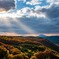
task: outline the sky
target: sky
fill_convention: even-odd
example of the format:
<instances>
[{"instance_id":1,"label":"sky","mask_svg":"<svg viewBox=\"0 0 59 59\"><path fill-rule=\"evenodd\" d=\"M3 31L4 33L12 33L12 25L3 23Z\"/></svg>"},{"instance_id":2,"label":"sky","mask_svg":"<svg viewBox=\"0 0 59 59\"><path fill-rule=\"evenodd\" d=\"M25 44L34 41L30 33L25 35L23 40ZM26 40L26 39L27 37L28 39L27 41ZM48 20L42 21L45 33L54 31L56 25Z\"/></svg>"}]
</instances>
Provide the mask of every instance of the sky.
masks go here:
<instances>
[{"instance_id":1,"label":"sky","mask_svg":"<svg viewBox=\"0 0 59 59\"><path fill-rule=\"evenodd\" d=\"M49 34L47 33L52 34L59 34L59 0L0 0L0 33L7 32L12 32L20 34L44 34L42 33Z\"/></svg>"}]
</instances>

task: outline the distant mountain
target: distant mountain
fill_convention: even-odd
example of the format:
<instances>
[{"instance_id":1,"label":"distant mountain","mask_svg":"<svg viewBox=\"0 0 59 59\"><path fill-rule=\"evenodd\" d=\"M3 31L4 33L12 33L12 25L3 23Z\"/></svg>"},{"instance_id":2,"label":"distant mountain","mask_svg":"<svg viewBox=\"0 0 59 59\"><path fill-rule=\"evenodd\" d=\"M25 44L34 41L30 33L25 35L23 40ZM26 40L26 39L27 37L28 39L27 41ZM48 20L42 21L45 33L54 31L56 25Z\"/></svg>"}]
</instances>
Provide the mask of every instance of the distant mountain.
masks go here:
<instances>
[{"instance_id":1,"label":"distant mountain","mask_svg":"<svg viewBox=\"0 0 59 59\"><path fill-rule=\"evenodd\" d=\"M43 34L40 34L39 37L43 37L43 38L47 36Z\"/></svg>"},{"instance_id":2,"label":"distant mountain","mask_svg":"<svg viewBox=\"0 0 59 59\"><path fill-rule=\"evenodd\" d=\"M47 36L43 37L43 38L47 39L55 44L58 44L59 46L59 36Z\"/></svg>"}]
</instances>

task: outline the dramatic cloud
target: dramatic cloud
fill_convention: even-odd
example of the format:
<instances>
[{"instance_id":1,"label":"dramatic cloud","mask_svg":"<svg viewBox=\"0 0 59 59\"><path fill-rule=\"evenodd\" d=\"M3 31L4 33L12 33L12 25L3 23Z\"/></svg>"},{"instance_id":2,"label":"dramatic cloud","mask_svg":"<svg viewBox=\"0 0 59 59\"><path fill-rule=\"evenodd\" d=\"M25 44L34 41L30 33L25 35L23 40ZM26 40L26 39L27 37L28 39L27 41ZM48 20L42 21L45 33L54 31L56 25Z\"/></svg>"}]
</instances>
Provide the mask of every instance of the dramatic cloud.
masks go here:
<instances>
[{"instance_id":1,"label":"dramatic cloud","mask_svg":"<svg viewBox=\"0 0 59 59\"><path fill-rule=\"evenodd\" d=\"M45 14L44 14L39 11L39 12L34 9L28 8L30 7L24 7L26 8L22 8L22 9L17 11L18 16L19 15L23 15L23 16L31 18L31 17L35 17L40 18L41 17L45 18L46 17Z\"/></svg>"},{"instance_id":2,"label":"dramatic cloud","mask_svg":"<svg viewBox=\"0 0 59 59\"><path fill-rule=\"evenodd\" d=\"M20 20L25 24L34 30L35 30L36 33L59 33L59 13L58 15L59 11L59 5L55 4L51 4L46 6L40 7L41 6L36 6L35 9L33 9L26 7L21 10L21 11L23 15L23 16ZM38 7L38 8L37 9L37 7Z\"/></svg>"},{"instance_id":3,"label":"dramatic cloud","mask_svg":"<svg viewBox=\"0 0 59 59\"><path fill-rule=\"evenodd\" d=\"M47 0L48 3L59 4L59 0Z\"/></svg>"},{"instance_id":4,"label":"dramatic cloud","mask_svg":"<svg viewBox=\"0 0 59 59\"><path fill-rule=\"evenodd\" d=\"M28 34L31 33L32 34L34 33L35 34L36 33L36 34L39 34L39 33L59 33L59 18L58 17L54 19L48 17L47 18L45 17L45 18L44 17L40 17L41 16L40 13L39 14L40 16L38 17L37 16L34 16L32 15L31 17L30 14L31 12L29 12L29 15L28 15L29 17L27 17L27 15L25 16L25 13L29 11L27 11L23 13L23 10L21 14L23 13L23 15L21 17L19 17L21 15L19 14L20 13L20 10L18 11L18 13L17 13L17 18L15 14L12 13L12 14L9 14L10 16L12 16L12 17L7 16L8 14L7 15L3 15L8 17L5 17L3 18L3 16L2 17L0 17L1 20L0 20L0 27L1 29L0 29L0 32L15 32L20 34L26 34L27 32ZM12 16L12 15L15 15L15 16ZM35 14L35 13L32 13ZM29 9L29 8L28 8ZM8 25L7 25L8 24Z\"/></svg>"},{"instance_id":5,"label":"dramatic cloud","mask_svg":"<svg viewBox=\"0 0 59 59\"><path fill-rule=\"evenodd\" d=\"M3 11L7 11L11 9L15 9L15 0L0 0L0 12Z\"/></svg>"},{"instance_id":6,"label":"dramatic cloud","mask_svg":"<svg viewBox=\"0 0 59 59\"><path fill-rule=\"evenodd\" d=\"M39 0L24 0L20 0L18 1L23 1L25 3L27 1L27 2L31 2L32 5L33 3L34 7L35 8L27 7L29 6L24 7L19 10L17 10L17 12L8 13L4 13L0 14L0 32L15 32L20 34L24 34L28 33L29 34L30 33L31 34L35 33L33 34L46 33L55 33L55 34L59 33L59 13L58 15L59 11L59 5L57 3L53 3L52 0L49 2L49 1L47 2L51 4L47 5L45 5L43 6L37 5ZM5 10L9 10L10 8L10 7L12 8L14 7L12 7L11 6L8 8L4 8ZM11 3L12 0L8 0L8 3L10 1ZM4 9L2 7L0 7L1 10L1 8ZM14 3L14 0L13 1L12 3ZM35 3L32 2L36 1ZM56 2L55 0L53 1Z\"/></svg>"},{"instance_id":7,"label":"dramatic cloud","mask_svg":"<svg viewBox=\"0 0 59 59\"><path fill-rule=\"evenodd\" d=\"M53 6L52 4L50 8L42 8L42 10L40 10L41 12L46 14L47 17L53 19L51 18L56 18L54 19L59 18L59 13L58 15L59 11L59 5L57 5L53 4Z\"/></svg>"}]
</instances>

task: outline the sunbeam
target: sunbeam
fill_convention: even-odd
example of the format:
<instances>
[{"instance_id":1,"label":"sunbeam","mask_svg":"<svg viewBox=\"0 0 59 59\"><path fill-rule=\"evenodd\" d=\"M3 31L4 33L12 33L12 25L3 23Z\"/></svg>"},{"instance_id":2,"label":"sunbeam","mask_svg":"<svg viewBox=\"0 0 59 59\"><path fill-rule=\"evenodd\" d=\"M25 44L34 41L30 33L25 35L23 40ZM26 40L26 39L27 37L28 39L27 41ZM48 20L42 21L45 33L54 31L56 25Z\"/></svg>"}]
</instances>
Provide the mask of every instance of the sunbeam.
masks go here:
<instances>
[{"instance_id":1,"label":"sunbeam","mask_svg":"<svg viewBox=\"0 0 59 59\"><path fill-rule=\"evenodd\" d=\"M0 17L0 22L1 22L8 27L11 26L9 19L6 17L2 17L4 18Z\"/></svg>"},{"instance_id":2,"label":"sunbeam","mask_svg":"<svg viewBox=\"0 0 59 59\"><path fill-rule=\"evenodd\" d=\"M7 27L9 32L15 32L16 28L15 30L12 26L13 24L10 23L13 21L15 22L15 25L16 23L19 28L18 29L20 33L20 28L25 32L29 34L33 34L37 33L26 25L21 22L20 20L21 19L17 17L19 16L14 13L10 14L11 13L5 13L7 14L2 13L1 15L0 13L0 23L1 21L3 25L4 23L5 27ZM3 15L3 16L2 17L2 15Z\"/></svg>"},{"instance_id":3,"label":"sunbeam","mask_svg":"<svg viewBox=\"0 0 59 59\"><path fill-rule=\"evenodd\" d=\"M20 19L14 18L13 21L17 23L19 27L20 30L20 27L25 31L30 34L34 34L37 33L26 25L21 22Z\"/></svg>"},{"instance_id":4,"label":"sunbeam","mask_svg":"<svg viewBox=\"0 0 59 59\"><path fill-rule=\"evenodd\" d=\"M10 22L10 19L7 17L0 17L0 22L1 26L0 24L1 27L2 25L7 28L7 29L9 32L13 30L12 26Z\"/></svg>"}]
</instances>

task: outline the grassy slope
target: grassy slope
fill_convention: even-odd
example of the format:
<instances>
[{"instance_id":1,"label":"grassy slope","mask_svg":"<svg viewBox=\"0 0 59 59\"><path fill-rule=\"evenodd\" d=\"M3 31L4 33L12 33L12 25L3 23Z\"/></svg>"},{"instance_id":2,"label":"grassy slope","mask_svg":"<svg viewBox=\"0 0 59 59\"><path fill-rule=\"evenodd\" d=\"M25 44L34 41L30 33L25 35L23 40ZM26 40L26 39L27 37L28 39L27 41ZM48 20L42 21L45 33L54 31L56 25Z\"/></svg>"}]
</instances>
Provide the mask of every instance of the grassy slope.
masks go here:
<instances>
[{"instance_id":1,"label":"grassy slope","mask_svg":"<svg viewBox=\"0 0 59 59\"><path fill-rule=\"evenodd\" d=\"M46 59L46 58L50 58L50 59L56 58L56 59L59 59L59 47L50 42L51 42L45 39L42 38L36 38L36 37L6 37L6 36L0 36L0 56L2 58L1 56L4 55L3 59L6 58L6 59L18 59L19 58L19 59L39 59L40 58L40 59L43 59L43 58ZM5 54L7 54L7 58ZM2 52L3 52L3 55ZM6 53L4 54L4 53ZM38 56L39 55L39 57Z\"/></svg>"},{"instance_id":2,"label":"grassy slope","mask_svg":"<svg viewBox=\"0 0 59 59\"><path fill-rule=\"evenodd\" d=\"M44 38L48 39L49 40L54 43L59 45L59 36L45 36Z\"/></svg>"}]
</instances>

